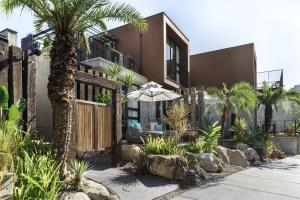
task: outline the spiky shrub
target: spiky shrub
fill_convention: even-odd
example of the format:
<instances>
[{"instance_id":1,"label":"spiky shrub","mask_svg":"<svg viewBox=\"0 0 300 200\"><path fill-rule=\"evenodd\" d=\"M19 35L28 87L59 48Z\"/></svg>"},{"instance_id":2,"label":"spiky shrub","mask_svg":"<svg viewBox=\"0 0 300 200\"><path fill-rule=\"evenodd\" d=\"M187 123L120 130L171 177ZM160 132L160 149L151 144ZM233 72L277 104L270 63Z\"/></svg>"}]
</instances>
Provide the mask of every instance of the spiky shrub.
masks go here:
<instances>
[{"instance_id":1,"label":"spiky shrub","mask_svg":"<svg viewBox=\"0 0 300 200\"><path fill-rule=\"evenodd\" d=\"M98 92L95 94L95 98L96 102L101 103L106 103L106 104L111 102L112 100L112 92L110 91L101 91L103 92Z\"/></svg>"},{"instance_id":2,"label":"spiky shrub","mask_svg":"<svg viewBox=\"0 0 300 200\"><path fill-rule=\"evenodd\" d=\"M51 154L43 155L34 154L30 155L24 150L23 153L16 157L15 164L15 168L18 179L15 185L14 191L15 199L45 199L54 200L58 198L58 193L62 187L62 183L60 180L60 164L53 158Z\"/></svg>"},{"instance_id":3,"label":"spiky shrub","mask_svg":"<svg viewBox=\"0 0 300 200\"><path fill-rule=\"evenodd\" d=\"M142 149L146 154L163 155L181 155L182 153L182 149L179 148L175 139L170 137L166 138L156 137L149 136L147 137L147 141L144 145Z\"/></svg>"},{"instance_id":4,"label":"spiky shrub","mask_svg":"<svg viewBox=\"0 0 300 200\"><path fill-rule=\"evenodd\" d=\"M90 167L88 163L89 162L77 160L73 160L71 163L71 172L72 172L74 176L74 181L73 179L72 184L71 186L77 191L79 191L81 188L83 176L85 172L89 170Z\"/></svg>"},{"instance_id":5,"label":"spiky shrub","mask_svg":"<svg viewBox=\"0 0 300 200\"><path fill-rule=\"evenodd\" d=\"M238 141L243 141L246 136L248 128L248 125L245 119L241 118L237 118L234 123L230 130L234 132L234 138Z\"/></svg>"},{"instance_id":6,"label":"spiky shrub","mask_svg":"<svg viewBox=\"0 0 300 200\"><path fill-rule=\"evenodd\" d=\"M166 113L167 114L162 116L162 121L167 124L174 130L176 130L179 135L185 133L188 127L188 119L191 110L189 105L183 102L173 102L172 104L168 106Z\"/></svg>"}]
</instances>

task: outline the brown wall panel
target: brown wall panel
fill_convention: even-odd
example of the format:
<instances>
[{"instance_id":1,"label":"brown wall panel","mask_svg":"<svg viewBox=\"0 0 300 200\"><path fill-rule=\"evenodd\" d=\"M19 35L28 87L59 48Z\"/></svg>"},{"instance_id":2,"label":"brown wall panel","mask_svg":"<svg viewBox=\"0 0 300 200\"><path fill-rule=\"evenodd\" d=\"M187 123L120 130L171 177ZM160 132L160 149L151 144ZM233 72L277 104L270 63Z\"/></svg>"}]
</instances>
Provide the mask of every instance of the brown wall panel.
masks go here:
<instances>
[{"instance_id":1,"label":"brown wall panel","mask_svg":"<svg viewBox=\"0 0 300 200\"><path fill-rule=\"evenodd\" d=\"M190 66L191 70L190 74L191 86L200 86L204 85L206 87L222 87L224 81L229 87L236 83L241 81L245 81L256 87L256 68L255 53L254 44L248 44L230 48L218 50L210 52L198 54L190 56Z\"/></svg>"}]
</instances>

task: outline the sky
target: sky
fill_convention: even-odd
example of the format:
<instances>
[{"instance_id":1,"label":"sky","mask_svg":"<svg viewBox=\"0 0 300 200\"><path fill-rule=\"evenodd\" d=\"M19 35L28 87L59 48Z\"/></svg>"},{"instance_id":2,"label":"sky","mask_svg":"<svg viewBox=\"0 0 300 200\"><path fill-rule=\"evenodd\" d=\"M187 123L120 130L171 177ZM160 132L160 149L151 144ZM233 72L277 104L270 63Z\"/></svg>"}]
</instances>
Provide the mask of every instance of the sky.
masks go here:
<instances>
[{"instance_id":1,"label":"sky","mask_svg":"<svg viewBox=\"0 0 300 200\"><path fill-rule=\"evenodd\" d=\"M300 84L300 0L183 0L119 0L128 3L136 8L146 17L164 11L190 40L190 54L200 53L239 45L249 43L254 43L257 57L257 71L262 71L280 69L284 69L284 84L287 89L292 87L297 84ZM13 14L6 18L2 12L0 15L0 30L8 27L19 32L19 39L34 31L32 14L24 12L20 16L20 10L16 10ZM109 29L119 25L119 23L109 23Z\"/></svg>"}]
</instances>

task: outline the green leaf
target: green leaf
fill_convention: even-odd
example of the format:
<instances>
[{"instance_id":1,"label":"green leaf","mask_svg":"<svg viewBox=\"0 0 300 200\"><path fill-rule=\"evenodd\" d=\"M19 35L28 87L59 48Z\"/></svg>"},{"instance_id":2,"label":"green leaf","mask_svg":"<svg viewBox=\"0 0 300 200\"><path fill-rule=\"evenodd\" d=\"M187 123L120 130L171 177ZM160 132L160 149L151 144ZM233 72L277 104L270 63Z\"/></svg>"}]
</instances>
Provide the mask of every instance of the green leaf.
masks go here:
<instances>
[{"instance_id":1,"label":"green leaf","mask_svg":"<svg viewBox=\"0 0 300 200\"><path fill-rule=\"evenodd\" d=\"M0 107L7 109L8 107L9 94L7 88L5 86L1 85L0 86Z\"/></svg>"},{"instance_id":2,"label":"green leaf","mask_svg":"<svg viewBox=\"0 0 300 200\"><path fill-rule=\"evenodd\" d=\"M21 116L20 112L18 108L14 103L9 109L8 117L9 121L16 121L20 120Z\"/></svg>"}]
</instances>

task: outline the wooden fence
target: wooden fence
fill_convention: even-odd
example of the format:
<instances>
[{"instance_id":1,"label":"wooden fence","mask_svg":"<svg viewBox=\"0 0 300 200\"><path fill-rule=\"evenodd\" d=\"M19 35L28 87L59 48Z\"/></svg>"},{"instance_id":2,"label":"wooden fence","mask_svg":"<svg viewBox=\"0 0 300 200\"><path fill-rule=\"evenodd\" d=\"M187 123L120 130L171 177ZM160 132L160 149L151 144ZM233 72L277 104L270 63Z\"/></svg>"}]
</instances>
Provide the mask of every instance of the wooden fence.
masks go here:
<instances>
[{"instance_id":1,"label":"wooden fence","mask_svg":"<svg viewBox=\"0 0 300 200\"><path fill-rule=\"evenodd\" d=\"M36 123L36 107L35 82L36 68L35 63L30 60L28 55L28 51L15 46L9 46L5 43L0 43L0 84L6 86L9 92L9 105L15 103L22 97L27 101L27 107L23 114L24 128L30 127L32 131L35 131Z\"/></svg>"},{"instance_id":2,"label":"wooden fence","mask_svg":"<svg viewBox=\"0 0 300 200\"><path fill-rule=\"evenodd\" d=\"M113 118L112 111L112 107L97 103L90 102L81 100L76 100L75 104L77 139L77 151L83 151L102 150L106 148L110 148L112 144L112 116Z\"/></svg>"},{"instance_id":3,"label":"wooden fence","mask_svg":"<svg viewBox=\"0 0 300 200\"><path fill-rule=\"evenodd\" d=\"M110 90L112 93L112 106L104 106L98 103L92 102L92 98L86 98L90 101L76 99L74 102L74 117L73 124L75 139L73 136L72 140L76 145L73 147L75 151L82 151L99 150L111 147L112 153L112 166L117 166L117 164L121 159L122 125L122 117L121 94L121 84L117 82L101 77L97 74L93 74L77 70L75 76L76 83L80 85L76 89L77 97L88 97L93 94L95 89L100 88L104 88Z\"/></svg>"}]
</instances>

